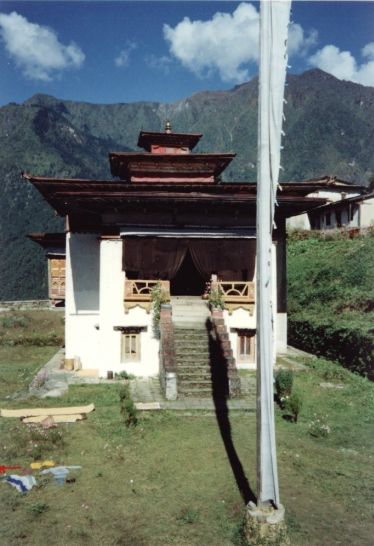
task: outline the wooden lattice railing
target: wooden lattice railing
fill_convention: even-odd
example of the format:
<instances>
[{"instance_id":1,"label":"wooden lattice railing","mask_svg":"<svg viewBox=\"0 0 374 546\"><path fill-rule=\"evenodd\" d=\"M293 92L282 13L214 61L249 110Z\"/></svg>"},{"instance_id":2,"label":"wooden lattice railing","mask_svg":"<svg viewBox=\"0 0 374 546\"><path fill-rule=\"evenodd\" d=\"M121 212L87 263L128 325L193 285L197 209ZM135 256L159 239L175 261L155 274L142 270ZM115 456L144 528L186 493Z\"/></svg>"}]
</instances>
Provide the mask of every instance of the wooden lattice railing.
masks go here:
<instances>
[{"instance_id":1,"label":"wooden lattice railing","mask_svg":"<svg viewBox=\"0 0 374 546\"><path fill-rule=\"evenodd\" d=\"M235 309L242 307L247 309L252 312L255 301L255 283L250 281L213 281L211 284L211 290L216 290L220 292L226 308L227 308L230 314Z\"/></svg>"},{"instance_id":2,"label":"wooden lattice railing","mask_svg":"<svg viewBox=\"0 0 374 546\"><path fill-rule=\"evenodd\" d=\"M159 284L161 288L161 291L169 297L170 297L170 281L166 280L145 280L135 279L137 280L126 279L125 284L124 301L125 299L125 309L126 313L130 309L136 306L142 307L149 312L151 308L152 296L152 290Z\"/></svg>"}]
</instances>

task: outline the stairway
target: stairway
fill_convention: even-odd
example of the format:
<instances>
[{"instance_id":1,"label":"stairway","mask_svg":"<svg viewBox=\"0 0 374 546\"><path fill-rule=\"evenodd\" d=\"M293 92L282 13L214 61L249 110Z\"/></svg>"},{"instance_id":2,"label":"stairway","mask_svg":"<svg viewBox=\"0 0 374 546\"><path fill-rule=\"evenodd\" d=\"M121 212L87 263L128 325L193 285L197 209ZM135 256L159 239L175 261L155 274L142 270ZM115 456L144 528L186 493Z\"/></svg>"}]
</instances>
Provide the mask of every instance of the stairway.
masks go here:
<instances>
[{"instance_id":1,"label":"stairway","mask_svg":"<svg viewBox=\"0 0 374 546\"><path fill-rule=\"evenodd\" d=\"M177 367L178 398L212 398L212 384L209 343L209 332L207 328L207 321L209 320L210 314L207 303L199 298L189 297L172 298L172 313L174 328L175 355Z\"/></svg>"},{"instance_id":2,"label":"stairway","mask_svg":"<svg viewBox=\"0 0 374 546\"><path fill-rule=\"evenodd\" d=\"M175 354L177 369L178 398L192 397L197 398L212 397L212 388L209 347L209 335L205 325L190 329L174 327Z\"/></svg>"}]
</instances>

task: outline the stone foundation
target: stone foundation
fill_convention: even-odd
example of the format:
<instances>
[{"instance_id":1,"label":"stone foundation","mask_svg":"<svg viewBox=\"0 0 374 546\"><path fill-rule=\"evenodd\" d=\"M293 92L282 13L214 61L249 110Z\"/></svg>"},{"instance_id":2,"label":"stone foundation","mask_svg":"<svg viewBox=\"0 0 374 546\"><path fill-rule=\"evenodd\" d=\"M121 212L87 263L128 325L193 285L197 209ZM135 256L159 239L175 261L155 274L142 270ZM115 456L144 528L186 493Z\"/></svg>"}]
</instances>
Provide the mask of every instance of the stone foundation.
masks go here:
<instances>
[{"instance_id":1,"label":"stone foundation","mask_svg":"<svg viewBox=\"0 0 374 546\"><path fill-rule=\"evenodd\" d=\"M254 503L250 502L247 507L245 519L245 524L244 529L245 537L249 546L290 546L290 542L287 533L285 521L285 512L284 508L281 504L277 510L270 506L257 507Z\"/></svg>"}]
</instances>

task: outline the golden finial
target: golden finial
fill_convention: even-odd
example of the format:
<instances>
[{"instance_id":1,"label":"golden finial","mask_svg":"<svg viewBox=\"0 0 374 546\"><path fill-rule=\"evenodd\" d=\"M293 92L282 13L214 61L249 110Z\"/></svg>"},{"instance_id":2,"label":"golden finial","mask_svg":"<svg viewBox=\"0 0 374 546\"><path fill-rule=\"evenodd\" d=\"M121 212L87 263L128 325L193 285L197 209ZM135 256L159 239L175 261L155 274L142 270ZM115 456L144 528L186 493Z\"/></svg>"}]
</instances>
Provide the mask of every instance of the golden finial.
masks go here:
<instances>
[{"instance_id":1,"label":"golden finial","mask_svg":"<svg viewBox=\"0 0 374 546\"><path fill-rule=\"evenodd\" d=\"M169 120L166 120L165 127L165 133L169 133L168 134L172 132L172 129L171 124Z\"/></svg>"}]
</instances>

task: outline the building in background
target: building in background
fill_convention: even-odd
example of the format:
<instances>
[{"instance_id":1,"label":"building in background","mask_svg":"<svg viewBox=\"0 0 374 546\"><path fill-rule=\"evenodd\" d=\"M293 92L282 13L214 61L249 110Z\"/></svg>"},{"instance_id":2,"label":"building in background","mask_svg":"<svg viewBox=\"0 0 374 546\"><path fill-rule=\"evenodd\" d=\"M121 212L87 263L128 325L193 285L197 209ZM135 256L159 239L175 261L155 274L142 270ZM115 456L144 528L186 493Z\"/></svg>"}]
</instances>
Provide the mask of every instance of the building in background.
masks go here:
<instances>
[{"instance_id":1,"label":"building in background","mask_svg":"<svg viewBox=\"0 0 374 546\"><path fill-rule=\"evenodd\" d=\"M332 177L327 176L322 178L308 181L311 183L315 183L318 189L309 196L326 198L326 203L306 213L292 217L287 222L287 226L295 229L318 230L325 230L347 228L367 228L374 224L374 217L373 194L368 194L366 187L354 184Z\"/></svg>"}]
</instances>

